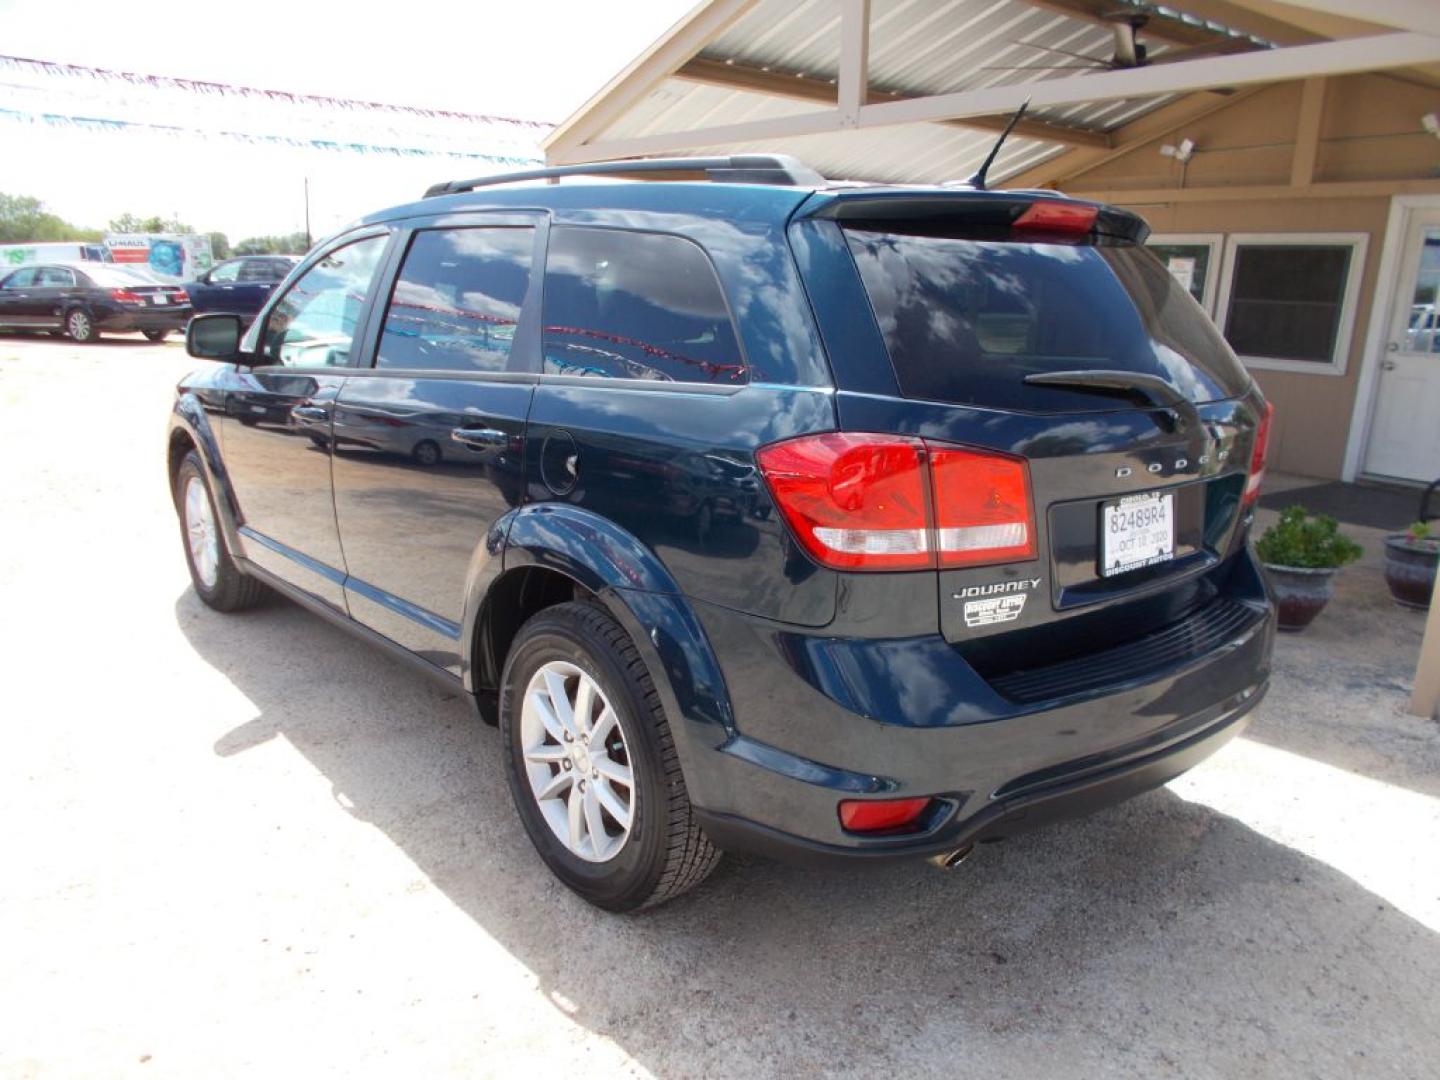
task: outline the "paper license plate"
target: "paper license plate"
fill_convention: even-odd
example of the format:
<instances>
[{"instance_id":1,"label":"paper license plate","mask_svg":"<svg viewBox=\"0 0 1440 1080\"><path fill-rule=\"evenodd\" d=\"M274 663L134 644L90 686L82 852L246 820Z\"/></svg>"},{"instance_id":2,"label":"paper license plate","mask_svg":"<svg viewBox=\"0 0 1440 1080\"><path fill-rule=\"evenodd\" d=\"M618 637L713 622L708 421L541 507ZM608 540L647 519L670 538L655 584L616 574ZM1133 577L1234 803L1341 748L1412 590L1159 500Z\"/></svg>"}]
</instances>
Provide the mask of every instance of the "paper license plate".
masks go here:
<instances>
[{"instance_id":1,"label":"paper license plate","mask_svg":"<svg viewBox=\"0 0 1440 1080\"><path fill-rule=\"evenodd\" d=\"M1174 501L1173 493L1149 492L1130 496L1103 504L1101 523L1101 573L1106 577L1171 560L1175 550Z\"/></svg>"}]
</instances>

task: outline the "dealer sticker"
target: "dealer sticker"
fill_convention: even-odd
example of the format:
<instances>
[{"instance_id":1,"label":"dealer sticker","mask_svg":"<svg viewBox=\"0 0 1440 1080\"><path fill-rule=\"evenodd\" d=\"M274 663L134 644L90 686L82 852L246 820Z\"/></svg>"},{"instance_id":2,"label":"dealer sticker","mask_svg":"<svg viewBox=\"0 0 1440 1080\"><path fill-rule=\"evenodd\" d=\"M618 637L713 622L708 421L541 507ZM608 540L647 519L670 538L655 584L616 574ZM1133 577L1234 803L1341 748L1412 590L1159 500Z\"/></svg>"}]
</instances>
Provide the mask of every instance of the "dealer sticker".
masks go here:
<instances>
[{"instance_id":1,"label":"dealer sticker","mask_svg":"<svg viewBox=\"0 0 1440 1080\"><path fill-rule=\"evenodd\" d=\"M1027 598L1024 594L1000 596L966 602L962 611L967 628L973 628L1008 622L1016 620L1022 612Z\"/></svg>"}]
</instances>

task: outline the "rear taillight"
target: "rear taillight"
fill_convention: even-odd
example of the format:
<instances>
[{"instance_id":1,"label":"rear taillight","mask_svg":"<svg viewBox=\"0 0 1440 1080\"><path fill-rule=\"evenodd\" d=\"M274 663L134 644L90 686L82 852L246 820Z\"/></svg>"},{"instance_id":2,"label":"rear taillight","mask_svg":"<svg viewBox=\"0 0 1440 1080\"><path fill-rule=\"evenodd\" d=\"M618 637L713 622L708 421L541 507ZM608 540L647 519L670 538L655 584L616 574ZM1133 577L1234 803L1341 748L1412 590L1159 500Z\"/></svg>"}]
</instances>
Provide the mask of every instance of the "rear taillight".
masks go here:
<instances>
[{"instance_id":1,"label":"rear taillight","mask_svg":"<svg viewBox=\"0 0 1440 1080\"><path fill-rule=\"evenodd\" d=\"M1036 546L1027 470L1024 460L987 451L933 444L917 438L874 434L826 433L787 441L757 450L757 461L779 508L805 550L820 564L842 570L898 570L981 565L1035 558Z\"/></svg>"},{"instance_id":2,"label":"rear taillight","mask_svg":"<svg viewBox=\"0 0 1440 1080\"><path fill-rule=\"evenodd\" d=\"M124 303L143 303L144 299L142 295L138 294L127 289L120 288L110 289L110 295L113 300Z\"/></svg>"},{"instance_id":3,"label":"rear taillight","mask_svg":"<svg viewBox=\"0 0 1440 1080\"><path fill-rule=\"evenodd\" d=\"M1274 404L1267 401L1255 433L1249 471L1242 503L1247 506L1257 500L1264 478L1266 461L1274 411Z\"/></svg>"},{"instance_id":4,"label":"rear taillight","mask_svg":"<svg viewBox=\"0 0 1440 1080\"><path fill-rule=\"evenodd\" d=\"M1037 201L1029 206L1010 226L1016 231L1075 236L1088 235L1098 215L1098 206L1053 201Z\"/></svg>"},{"instance_id":5,"label":"rear taillight","mask_svg":"<svg viewBox=\"0 0 1440 1080\"><path fill-rule=\"evenodd\" d=\"M173 301L177 303L187 303L191 300L187 291L181 287L176 289L170 290L170 294Z\"/></svg>"},{"instance_id":6,"label":"rear taillight","mask_svg":"<svg viewBox=\"0 0 1440 1080\"><path fill-rule=\"evenodd\" d=\"M842 800L837 807L842 827L848 831L866 833L891 832L913 829L933 801L928 797L885 800Z\"/></svg>"}]
</instances>

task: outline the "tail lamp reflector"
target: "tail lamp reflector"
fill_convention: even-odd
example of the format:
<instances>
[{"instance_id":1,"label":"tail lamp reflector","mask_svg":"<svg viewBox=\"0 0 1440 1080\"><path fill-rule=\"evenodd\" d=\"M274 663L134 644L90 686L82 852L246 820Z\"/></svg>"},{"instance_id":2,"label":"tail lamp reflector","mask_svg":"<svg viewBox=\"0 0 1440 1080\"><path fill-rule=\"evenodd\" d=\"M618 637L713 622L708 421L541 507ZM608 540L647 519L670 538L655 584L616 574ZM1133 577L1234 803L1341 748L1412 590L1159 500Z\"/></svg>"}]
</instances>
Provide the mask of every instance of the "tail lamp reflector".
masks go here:
<instances>
[{"instance_id":1,"label":"tail lamp reflector","mask_svg":"<svg viewBox=\"0 0 1440 1080\"><path fill-rule=\"evenodd\" d=\"M1242 501L1242 505L1249 505L1258 498L1265 474L1266 462L1274 412L1274 404L1267 401L1256 429L1249 472Z\"/></svg>"},{"instance_id":2,"label":"tail lamp reflector","mask_svg":"<svg viewBox=\"0 0 1440 1080\"><path fill-rule=\"evenodd\" d=\"M935 444L917 438L874 434L826 433L775 444L757 451L757 459L781 511L805 550L822 565L845 570L894 570L977 565L1034 558L1036 549L1027 470L1024 461L1007 455Z\"/></svg>"},{"instance_id":3,"label":"tail lamp reflector","mask_svg":"<svg viewBox=\"0 0 1440 1080\"><path fill-rule=\"evenodd\" d=\"M1080 236L1088 234L1095 223L1099 210L1098 206L1058 201L1037 201L1029 206L1012 224L1012 230Z\"/></svg>"},{"instance_id":4,"label":"tail lamp reflector","mask_svg":"<svg viewBox=\"0 0 1440 1080\"><path fill-rule=\"evenodd\" d=\"M851 832L887 832L899 830L916 824L933 801L928 797L885 800L844 800L839 803L838 810L842 827Z\"/></svg>"}]
</instances>

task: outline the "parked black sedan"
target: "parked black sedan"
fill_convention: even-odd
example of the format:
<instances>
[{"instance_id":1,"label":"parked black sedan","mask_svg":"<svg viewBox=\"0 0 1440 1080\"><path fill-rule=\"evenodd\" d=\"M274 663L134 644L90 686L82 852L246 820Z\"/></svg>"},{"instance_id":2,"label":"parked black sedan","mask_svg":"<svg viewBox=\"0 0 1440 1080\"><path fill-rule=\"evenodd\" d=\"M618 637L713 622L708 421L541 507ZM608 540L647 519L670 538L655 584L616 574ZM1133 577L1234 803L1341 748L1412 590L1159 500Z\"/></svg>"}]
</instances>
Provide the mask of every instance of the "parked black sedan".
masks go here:
<instances>
[{"instance_id":1,"label":"parked black sedan","mask_svg":"<svg viewBox=\"0 0 1440 1080\"><path fill-rule=\"evenodd\" d=\"M300 261L299 257L286 255L266 255L262 256L243 256L220 263L186 286L195 313L216 312L233 313L250 319L258 312L274 289Z\"/></svg>"},{"instance_id":2,"label":"parked black sedan","mask_svg":"<svg viewBox=\"0 0 1440 1080\"><path fill-rule=\"evenodd\" d=\"M61 332L77 343L96 341L102 332L140 332L152 341L162 341L171 330L183 330L191 315L190 297L184 287L161 283L141 270L119 266L56 263L21 267L0 280L0 329L13 329Z\"/></svg>"}]
</instances>

